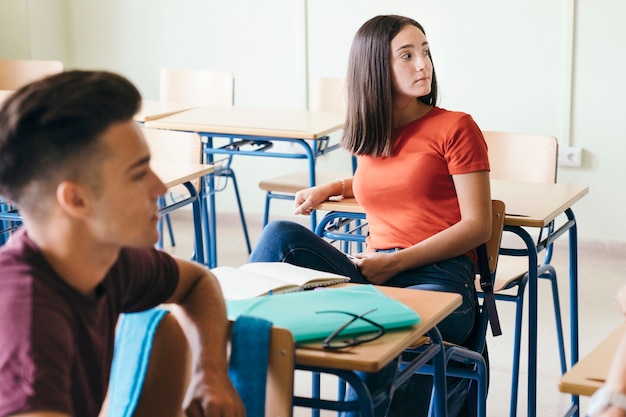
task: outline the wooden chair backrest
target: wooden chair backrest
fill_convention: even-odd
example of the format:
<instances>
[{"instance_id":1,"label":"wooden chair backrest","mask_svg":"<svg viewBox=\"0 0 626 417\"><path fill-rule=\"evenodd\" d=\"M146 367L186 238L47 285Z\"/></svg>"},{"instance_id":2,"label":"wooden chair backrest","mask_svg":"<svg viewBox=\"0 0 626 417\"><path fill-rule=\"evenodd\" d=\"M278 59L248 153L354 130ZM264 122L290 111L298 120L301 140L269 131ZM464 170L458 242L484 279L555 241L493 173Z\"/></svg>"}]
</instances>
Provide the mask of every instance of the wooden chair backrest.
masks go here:
<instances>
[{"instance_id":1,"label":"wooden chair backrest","mask_svg":"<svg viewBox=\"0 0 626 417\"><path fill-rule=\"evenodd\" d=\"M266 388L265 417L291 417L293 413L294 372L295 366L295 344L293 336L289 330L278 327L272 327L270 335ZM230 322L231 330L233 322Z\"/></svg>"},{"instance_id":2,"label":"wooden chair backrest","mask_svg":"<svg viewBox=\"0 0 626 417\"><path fill-rule=\"evenodd\" d=\"M295 361L295 343L292 334L286 329L273 327L271 331L268 371L266 390L266 417L292 417L293 409L292 403L293 399L294 373Z\"/></svg>"},{"instance_id":3,"label":"wooden chair backrest","mask_svg":"<svg viewBox=\"0 0 626 417\"><path fill-rule=\"evenodd\" d=\"M489 131L482 131L487 143L491 168L490 177L496 179L550 183L556 182L557 168L558 140L553 136Z\"/></svg>"},{"instance_id":4,"label":"wooden chair backrest","mask_svg":"<svg viewBox=\"0 0 626 417\"><path fill-rule=\"evenodd\" d=\"M319 77L314 80L311 96L311 110L327 112L345 113L347 101L345 78L339 78Z\"/></svg>"},{"instance_id":5,"label":"wooden chair backrest","mask_svg":"<svg viewBox=\"0 0 626 417\"><path fill-rule=\"evenodd\" d=\"M486 243L486 249L490 272L492 276L496 271L503 230L505 214L505 205L503 201L497 200L492 200L492 230L490 239Z\"/></svg>"},{"instance_id":6,"label":"wooden chair backrest","mask_svg":"<svg viewBox=\"0 0 626 417\"><path fill-rule=\"evenodd\" d=\"M166 130L141 127L142 131L150 149L152 159L173 162L177 162L198 164L202 162L202 145L200 135L194 132L190 132Z\"/></svg>"},{"instance_id":7,"label":"wooden chair backrest","mask_svg":"<svg viewBox=\"0 0 626 417\"><path fill-rule=\"evenodd\" d=\"M62 62L52 60L48 61L40 60L0 60L0 90L16 90L29 83L49 75L61 72L64 70Z\"/></svg>"},{"instance_id":8,"label":"wooden chair backrest","mask_svg":"<svg viewBox=\"0 0 626 417\"><path fill-rule=\"evenodd\" d=\"M201 138L198 133L190 132L178 131L155 129L140 127L147 142L150 149L152 159L166 161L174 163L185 163L200 164L202 161L202 147ZM199 180L192 180L194 184L198 190Z\"/></svg>"},{"instance_id":9,"label":"wooden chair backrest","mask_svg":"<svg viewBox=\"0 0 626 417\"><path fill-rule=\"evenodd\" d=\"M187 69L163 68L160 72L160 100L164 101L179 102L183 102L198 105L232 106L234 103L234 78L232 73L223 71L215 71L200 69Z\"/></svg>"}]
</instances>

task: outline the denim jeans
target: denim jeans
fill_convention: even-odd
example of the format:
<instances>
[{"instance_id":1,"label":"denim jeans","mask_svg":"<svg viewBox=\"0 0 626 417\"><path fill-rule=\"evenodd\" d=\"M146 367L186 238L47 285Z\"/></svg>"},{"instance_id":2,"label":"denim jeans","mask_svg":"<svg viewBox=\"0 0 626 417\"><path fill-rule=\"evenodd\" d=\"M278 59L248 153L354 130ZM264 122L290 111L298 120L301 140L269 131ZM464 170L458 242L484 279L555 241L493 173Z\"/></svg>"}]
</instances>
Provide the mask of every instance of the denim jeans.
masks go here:
<instances>
[{"instance_id":1,"label":"denim jeans","mask_svg":"<svg viewBox=\"0 0 626 417\"><path fill-rule=\"evenodd\" d=\"M350 277L352 282L369 283L354 264L340 251L305 227L289 221L276 221L267 225L250 257L249 262L286 262L302 266L339 274ZM462 255L455 258L438 262L403 272L389 279L384 285L398 287L458 293L462 296L462 305L437 326L444 340L457 344L463 344L470 334L474 325L476 309L476 295L474 285L474 265L467 256ZM432 386L432 376L414 375L395 392L391 404L381 404L376 410L376 416L427 416ZM452 416L463 415L461 411L465 406L468 380L456 378L448 378L448 415ZM397 361L393 361L381 371L372 374L362 373L360 375L372 392L392 381L397 368ZM353 398L353 391L349 389L347 393L347 399Z\"/></svg>"}]
</instances>

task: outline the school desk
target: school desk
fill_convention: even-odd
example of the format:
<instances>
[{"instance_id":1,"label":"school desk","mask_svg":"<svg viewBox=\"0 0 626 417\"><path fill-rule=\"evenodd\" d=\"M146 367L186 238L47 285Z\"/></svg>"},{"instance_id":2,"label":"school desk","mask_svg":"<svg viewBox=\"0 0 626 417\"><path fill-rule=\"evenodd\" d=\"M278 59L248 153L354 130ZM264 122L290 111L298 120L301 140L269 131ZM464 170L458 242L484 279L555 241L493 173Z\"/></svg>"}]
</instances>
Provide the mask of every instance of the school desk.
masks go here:
<instances>
[{"instance_id":1,"label":"school desk","mask_svg":"<svg viewBox=\"0 0 626 417\"><path fill-rule=\"evenodd\" d=\"M526 246L524 249L501 248L501 254L527 257L529 274L528 285L528 309L529 313L528 336L528 417L536 417L537 375L537 296L538 254L543 251L552 243L567 232L569 236L569 273L571 366L577 362L579 353L578 304L578 253L576 220L571 207L588 193L588 187L577 185L491 180L491 198L505 201L506 211L504 230L514 233L520 237ZM339 202L329 201L316 206L316 210L325 210L333 212L362 213L362 209L354 199L345 199ZM543 228L563 213L567 216L567 221L537 243L525 228ZM572 398L572 405L578 405L578 398L575 394Z\"/></svg>"},{"instance_id":2,"label":"school desk","mask_svg":"<svg viewBox=\"0 0 626 417\"><path fill-rule=\"evenodd\" d=\"M445 416L445 387L442 386L445 380L445 366L443 362L443 349L440 335L435 326L461 305L461 298L458 294L381 286L376 286L384 294L405 304L417 312L421 319L420 323L409 328L387 332L379 339L345 349L335 350L322 349L321 342L314 342L298 345L296 349L296 369L331 374L349 382L358 394L358 402L351 404L319 399L317 392L310 397L295 396L293 405L315 409L341 410L352 409L361 409L361 417L372 416L374 403L381 400L382 393L371 393L356 374L355 371L375 372L380 370L409 347L417 345L427 333L434 340L428 349L396 377L395 385L399 385L424 363L431 358L439 363L435 378L435 385L439 384L435 391L438 410ZM341 284L337 287L356 284Z\"/></svg>"},{"instance_id":3,"label":"school desk","mask_svg":"<svg viewBox=\"0 0 626 417\"><path fill-rule=\"evenodd\" d=\"M617 327L588 354L572 367L567 373L563 375L558 386L560 391L578 396L590 396L604 384L609 372L610 366L617 348L620 342L626 333L626 321ZM574 415L574 412L578 411L578 407L572 406L567 415Z\"/></svg>"},{"instance_id":4,"label":"school desk","mask_svg":"<svg viewBox=\"0 0 626 417\"><path fill-rule=\"evenodd\" d=\"M204 197L202 182L204 181L204 177L212 173L214 169L213 165L203 164L195 164L173 163L166 161L161 161L151 160L151 167L168 189L177 185L183 185L189 192L189 197L160 208L159 213L163 215L184 206L191 204L193 212L195 247L194 260L205 265L205 251L204 236L202 230L202 225L203 217L201 213L201 202ZM196 187L194 183L196 180L200 182L200 186Z\"/></svg>"},{"instance_id":5,"label":"school desk","mask_svg":"<svg viewBox=\"0 0 626 417\"><path fill-rule=\"evenodd\" d=\"M137 122L142 123L168 116L193 108L195 106L182 102L172 102L157 100L142 100L140 109L137 114L134 115L133 119Z\"/></svg>"},{"instance_id":6,"label":"school desk","mask_svg":"<svg viewBox=\"0 0 626 417\"><path fill-rule=\"evenodd\" d=\"M310 185L315 185L315 157L337 148L339 144L329 145L327 135L343 127L345 116L341 114L301 110L280 110L237 107L204 106L196 108L153 120L146 121L145 126L149 128L190 131L201 133L205 144L204 148L207 163L212 163L215 155L231 156L236 155L263 157L307 159ZM217 260L216 249L215 204L214 193L209 192L208 223L210 247L209 266L215 268ZM275 151L270 148L276 142L284 142L292 144L302 152ZM235 138L233 144L214 148L214 137L224 137ZM213 178L209 177L209 188L213 190ZM253 145L241 146L246 140L252 141ZM313 228L316 220L314 215L311 220ZM264 144L260 147L253 144Z\"/></svg>"}]
</instances>

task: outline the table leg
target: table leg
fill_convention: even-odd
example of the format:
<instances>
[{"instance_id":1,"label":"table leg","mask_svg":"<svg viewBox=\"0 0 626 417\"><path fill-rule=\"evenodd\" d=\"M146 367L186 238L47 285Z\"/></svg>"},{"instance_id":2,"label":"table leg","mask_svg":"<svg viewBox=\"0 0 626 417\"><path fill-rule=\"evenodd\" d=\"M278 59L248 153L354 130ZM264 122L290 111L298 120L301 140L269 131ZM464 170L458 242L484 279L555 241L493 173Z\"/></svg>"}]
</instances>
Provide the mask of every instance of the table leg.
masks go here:
<instances>
[{"instance_id":1,"label":"table leg","mask_svg":"<svg viewBox=\"0 0 626 417\"><path fill-rule=\"evenodd\" d=\"M203 224L201 211L202 203L202 191L198 192L191 183L184 183L185 186L194 198L192 205L195 242L195 249L194 260L202 264L205 264L204 253L204 246L203 242L204 240L202 228L202 224ZM201 186L201 190L203 189L202 184L202 178L199 179Z\"/></svg>"},{"instance_id":2,"label":"table leg","mask_svg":"<svg viewBox=\"0 0 626 417\"><path fill-rule=\"evenodd\" d=\"M207 244L207 261L206 265L211 269L217 266L216 224L215 203L215 182L214 175L212 174L206 177L208 191L202 185L202 211L204 219L204 233ZM204 149L213 147L213 140L212 136L202 135ZM214 160L213 154L209 152L203 152L203 163L213 164Z\"/></svg>"},{"instance_id":3,"label":"table leg","mask_svg":"<svg viewBox=\"0 0 626 417\"><path fill-rule=\"evenodd\" d=\"M569 244L570 294L570 336L571 358L571 367L579 361L579 329L578 282L578 264L577 229L575 217L571 209L567 209L565 213L572 224L569 230ZM572 407L575 411L574 416L579 416L579 397L573 394L572 399Z\"/></svg>"},{"instance_id":4,"label":"table leg","mask_svg":"<svg viewBox=\"0 0 626 417\"><path fill-rule=\"evenodd\" d=\"M353 371L342 370L305 366L297 366L296 369L308 371L315 373L325 373L335 375L348 383L357 395L357 400L353 401L344 401L341 398L337 401L325 400L318 398L308 398L297 396L293 396L293 406L309 408L315 410L323 409L337 411L358 411L361 417L374 417L374 404L373 396L377 393L371 393L362 379Z\"/></svg>"},{"instance_id":5,"label":"table leg","mask_svg":"<svg viewBox=\"0 0 626 417\"><path fill-rule=\"evenodd\" d=\"M578 266L577 233L576 221L572 210L568 208L565 212L568 218L567 222L540 243L536 244L526 230L521 227L511 227L505 226L505 230L511 231L519 236L526 243L529 268L528 273L529 323L528 384L528 417L536 417L537 401L537 371L538 291L537 285L538 273L538 253L552 243L568 230L569 234L569 275L570 297L570 332L571 366L578 362L579 352L578 309ZM569 410L574 410L572 415L578 416L579 400L578 396L572 396L572 405ZM515 416L517 402L512 397L511 416ZM521 254L517 250L502 250L502 254Z\"/></svg>"},{"instance_id":6,"label":"table leg","mask_svg":"<svg viewBox=\"0 0 626 417\"><path fill-rule=\"evenodd\" d=\"M529 304L528 309L529 313L528 354L528 417L534 417L536 413L537 345L537 301L538 297L537 290L538 266L538 251L534 241L530 235L524 228L517 226L505 226L504 230L514 233L520 237L526 246L526 249L507 249L503 248L500 253L505 255L524 256L528 256L528 292ZM510 412L511 417L517 416L517 392L512 392Z\"/></svg>"}]
</instances>

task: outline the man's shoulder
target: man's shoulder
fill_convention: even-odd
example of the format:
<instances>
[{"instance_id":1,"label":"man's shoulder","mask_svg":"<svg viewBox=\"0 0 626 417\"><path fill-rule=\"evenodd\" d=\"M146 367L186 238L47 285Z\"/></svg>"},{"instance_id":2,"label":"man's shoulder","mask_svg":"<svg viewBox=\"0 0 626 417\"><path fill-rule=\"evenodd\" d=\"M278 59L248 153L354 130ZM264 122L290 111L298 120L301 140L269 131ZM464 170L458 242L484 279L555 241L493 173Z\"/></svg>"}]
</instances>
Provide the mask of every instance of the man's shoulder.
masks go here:
<instances>
[{"instance_id":1,"label":"man's shoulder","mask_svg":"<svg viewBox=\"0 0 626 417\"><path fill-rule=\"evenodd\" d=\"M136 265L144 262L152 264L170 263L173 262L173 257L166 252L152 247L146 248L137 248L125 247L120 250L120 252L117 263L125 266L134 264Z\"/></svg>"}]
</instances>

